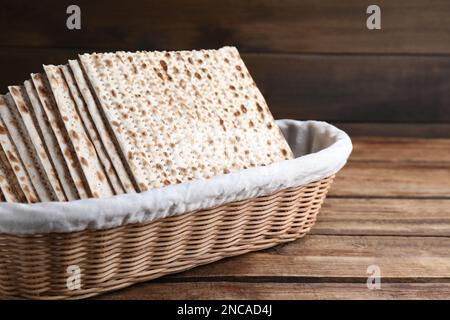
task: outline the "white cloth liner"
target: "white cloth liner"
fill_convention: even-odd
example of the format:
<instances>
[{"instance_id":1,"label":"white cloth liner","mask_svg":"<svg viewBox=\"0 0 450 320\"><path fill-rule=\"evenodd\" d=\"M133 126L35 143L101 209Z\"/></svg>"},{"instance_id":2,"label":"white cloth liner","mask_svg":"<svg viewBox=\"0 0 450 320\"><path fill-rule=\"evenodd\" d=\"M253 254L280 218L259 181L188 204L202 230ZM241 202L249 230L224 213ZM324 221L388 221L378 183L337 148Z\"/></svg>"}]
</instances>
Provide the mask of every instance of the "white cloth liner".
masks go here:
<instances>
[{"instance_id":1,"label":"white cloth liner","mask_svg":"<svg viewBox=\"0 0 450 320\"><path fill-rule=\"evenodd\" d=\"M285 188L301 186L334 174L343 167L352 150L351 140L346 133L324 122L312 121L276 120L297 158L288 160L261 167L257 167L239 171L205 180L192 181L136 194L127 194L99 199L78 200L69 202L51 202L31 204L0 203L0 233L11 234L28 234L58 232L71 232L89 229L105 229L132 223L141 223L173 215L190 212L194 210L214 207L223 204L269 194Z\"/></svg>"}]
</instances>

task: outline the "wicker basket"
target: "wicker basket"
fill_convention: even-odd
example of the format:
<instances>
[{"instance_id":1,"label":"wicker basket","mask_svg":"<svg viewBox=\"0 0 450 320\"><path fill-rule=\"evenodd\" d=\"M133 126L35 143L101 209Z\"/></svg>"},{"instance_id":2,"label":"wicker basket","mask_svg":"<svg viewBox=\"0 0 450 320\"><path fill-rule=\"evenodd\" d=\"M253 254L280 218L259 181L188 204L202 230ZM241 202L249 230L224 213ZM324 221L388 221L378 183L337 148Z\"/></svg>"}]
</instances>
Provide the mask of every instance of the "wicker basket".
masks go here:
<instances>
[{"instance_id":1,"label":"wicker basket","mask_svg":"<svg viewBox=\"0 0 450 320\"><path fill-rule=\"evenodd\" d=\"M121 288L169 274L185 270L224 258L270 247L280 243L294 240L305 235L313 225L333 178L329 177L302 187L285 189L269 195L219 206L215 208L193 212L161 219L146 224L131 224L104 230L88 230L79 232L26 235L20 236L16 235L0 234L0 295L5 298L61 299L72 298L85 298ZM80 289L71 290L67 282L70 275L67 268L74 265L80 269Z\"/></svg>"}]
</instances>

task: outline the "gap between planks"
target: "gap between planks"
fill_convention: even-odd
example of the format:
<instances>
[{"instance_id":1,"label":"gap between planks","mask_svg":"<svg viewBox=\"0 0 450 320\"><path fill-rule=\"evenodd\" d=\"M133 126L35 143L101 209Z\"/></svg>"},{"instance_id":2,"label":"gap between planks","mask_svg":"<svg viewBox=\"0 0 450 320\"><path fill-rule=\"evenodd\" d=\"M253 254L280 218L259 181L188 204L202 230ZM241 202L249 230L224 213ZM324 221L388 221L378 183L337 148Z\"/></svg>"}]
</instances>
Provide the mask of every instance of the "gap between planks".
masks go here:
<instances>
[{"instance_id":1,"label":"gap between planks","mask_svg":"<svg viewBox=\"0 0 450 320\"><path fill-rule=\"evenodd\" d=\"M450 299L450 283L444 283L381 283L381 290L368 290L365 283L257 283L237 282L233 283L227 282L196 282L194 283L154 283L142 284L129 288L124 292L119 291L100 296L98 299L146 299L179 300L213 299L222 300L233 299L237 300L242 299L260 300L269 299L290 299L294 300L307 299Z\"/></svg>"}]
</instances>

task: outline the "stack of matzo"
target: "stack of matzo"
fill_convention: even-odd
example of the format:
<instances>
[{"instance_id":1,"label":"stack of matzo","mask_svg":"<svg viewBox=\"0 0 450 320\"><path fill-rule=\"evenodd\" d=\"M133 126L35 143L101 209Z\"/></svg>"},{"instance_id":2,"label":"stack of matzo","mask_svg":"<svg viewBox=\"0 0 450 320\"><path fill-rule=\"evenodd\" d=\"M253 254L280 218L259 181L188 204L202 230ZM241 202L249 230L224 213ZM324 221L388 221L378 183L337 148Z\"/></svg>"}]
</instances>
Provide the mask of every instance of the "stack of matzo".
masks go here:
<instances>
[{"instance_id":1,"label":"stack of matzo","mask_svg":"<svg viewBox=\"0 0 450 320\"><path fill-rule=\"evenodd\" d=\"M205 179L239 170L292 158L292 152L274 121L266 103L235 48L227 47L217 50L166 52L123 52L81 55L78 60L70 60L67 65L45 66L43 72L35 74L21 86L11 86L8 93L0 97L0 196L3 201L16 202L67 201L92 197L105 197L123 193L140 192L197 179Z\"/></svg>"}]
</instances>

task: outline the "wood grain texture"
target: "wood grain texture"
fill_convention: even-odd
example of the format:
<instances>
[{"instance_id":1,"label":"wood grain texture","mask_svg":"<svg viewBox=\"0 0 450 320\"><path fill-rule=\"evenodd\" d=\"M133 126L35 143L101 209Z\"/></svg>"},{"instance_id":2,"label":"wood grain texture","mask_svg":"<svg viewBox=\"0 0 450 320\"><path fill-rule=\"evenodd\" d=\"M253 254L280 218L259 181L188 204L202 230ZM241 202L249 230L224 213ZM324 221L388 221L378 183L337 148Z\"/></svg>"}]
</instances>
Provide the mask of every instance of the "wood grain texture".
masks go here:
<instances>
[{"instance_id":1,"label":"wood grain texture","mask_svg":"<svg viewBox=\"0 0 450 320\"><path fill-rule=\"evenodd\" d=\"M260 0L241 1L231 0L216 2L201 0L187 2L179 0L159 1L134 0L130 1L109 1L106 7L103 2L87 1L76 1L82 11L82 31L70 31L65 27L66 9L73 2L66 0L56 2L48 0L36 2L31 1L3 0L0 24L1 30L9 30L0 35L1 46L68 47L102 49L189 49L221 46L225 44L238 45L243 51L260 52L394 53L450 54L450 26L447 21L450 14L450 4L444 0L422 1L418 0L376 1L382 9L382 30L370 31L366 28L366 8L372 2L328 0L319 2L312 0L284 0L280 1Z\"/></svg>"},{"instance_id":2,"label":"wood grain texture","mask_svg":"<svg viewBox=\"0 0 450 320\"><path fill-rule=\"evenodd\" d=\"M256 54L249 53L242 56L257 84L260 88L276 118L308 119L323 120L333 122L352 122L387 123L392 122L441 123L450 122L450 81L450 57L390 56L355 55L350 56L332 55L312 55ZM24 79L29 78L29 73L40 71L42 64L57 64L64 63L70 58L76 58L78 53L87 51L83 49L22 49L1 49L0 54L0 66L2 73L0 80L0 90L5 91L7 85L22 83Z\"/></svg>"},{"instance_id":3,"label":"wood grain texture","mask_svg":"<svg viewBox=\"0 0 450 320\"><path fill-rule=\"evenodd\" d=\"M352 139L353 149L350 161L368 161L422 163L450 163L450 139L434 139L431 141L427 139L391 138L371 137L372 138L359 137Z\"/></svg>"},{"instance_id":4,"label":"wood grain texture","mask_svg":"<svg viewBox=\"0 0 450 320\"><path fill-rule=\"evenodd\" d=\"M414 299L450 299L450 283L382 283L381 290L368 290L365 283L277 283L271 282L265 283L231 282L218 281L220 282L154 283L141 284L127 289L125 294L121 291L114 292L98 297L100 299L123 300L127 299L138 300L151 300L155 299L162 300L239 300L243 299L250 300L264 300L268 299L279 300L306 300L329 299Z\"/></svg>"},{"instance_id":5,"label":"wood grain texture","mask_svg":"<svg viewBox=\"0 0 450 320\"><path fill-rule=\"evenodd\" d=\"M450 200L403 199L337 199L329 198L324 204L318 218L317 224L311 231L312 234L328 235L388 235L411 236L435 236L450 237Z\"/></svg>"},{"instance_id":6,"label":"wood grain texture","mask_svg":"<svg viewBox=\"0 0 450 320\"><path fill-rule=\"evenodd\" d=\"M447 252L450 245L450 238L442 237L416 237L386 236L343 236L309 235L304 238L290 243L259 252L255 252L203 266L178 274L169 277L175 279L184 279L188 281L230 279L244 277L276 279L283 282L283 278L303 278L307 279L331 278L335 281L350 279L354 281L365 281L367 277L367 266L375 264L381 268L383 279L393 281L420 281L421 277L426 280L435 279L450 279L450 257Z\"/></svg>"},{"instance_id":7,"label":"wood grain texture","mask_svg":"<svg viewBox=\"0 0 450 320\"><path fill-rule=\"evenodd\" d=\"M358 197L369 198L373 197L388 198L441 198L450 199L450 164L416 163L376 162L354 162L350 161L338 174L332 187L329 194L330 197Z\"/></svg>"}]
</instances>

